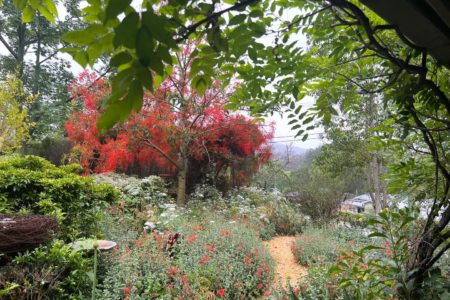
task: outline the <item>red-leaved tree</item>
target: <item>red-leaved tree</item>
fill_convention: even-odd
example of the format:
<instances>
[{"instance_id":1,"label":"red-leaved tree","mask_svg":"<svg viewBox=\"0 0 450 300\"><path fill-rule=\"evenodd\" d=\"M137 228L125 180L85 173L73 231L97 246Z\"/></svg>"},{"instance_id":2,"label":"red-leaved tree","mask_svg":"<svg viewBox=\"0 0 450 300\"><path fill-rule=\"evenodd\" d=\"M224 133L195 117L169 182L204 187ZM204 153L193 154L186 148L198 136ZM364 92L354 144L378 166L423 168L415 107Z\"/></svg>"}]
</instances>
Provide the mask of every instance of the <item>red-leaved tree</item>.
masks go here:
<instances>
[{"instance_id":1,"label":"red-leaved tree","mask_svg":"<svg viewBox=\"0 0 450 300\"><path fill-rule=\"evenodd\" d=\"M127 121L114 127L106 133L100 133L95 126L101 114L101 100L111 91L108 83L103 80L96 80L96 74L83 72L75 83L71 85L70 89L75 98L81 103L82 108L71 116L66 125L67 136L74 144L74 151L87 172L126 171L132 165L152 165L163 171L177 177L177 204L184 205L186 201L186 189L188 177L194 183L205 179L207 174L214 184L222 176L229 174L231 184L238 185L245 183L248 178L259 166L270 158L271 152L268 142L272 136L273 130L272 126L265 126L245 116L228 112L224 107L228 100L232 90L222 88L219 81L213 82L212 86L201 96L190 87L189 70L191 66L190 49L185 50L177 54L178 64L164 82L151 94L145 95L143 107L139 113L133 113Z\"/></svg>"}]
</instances>

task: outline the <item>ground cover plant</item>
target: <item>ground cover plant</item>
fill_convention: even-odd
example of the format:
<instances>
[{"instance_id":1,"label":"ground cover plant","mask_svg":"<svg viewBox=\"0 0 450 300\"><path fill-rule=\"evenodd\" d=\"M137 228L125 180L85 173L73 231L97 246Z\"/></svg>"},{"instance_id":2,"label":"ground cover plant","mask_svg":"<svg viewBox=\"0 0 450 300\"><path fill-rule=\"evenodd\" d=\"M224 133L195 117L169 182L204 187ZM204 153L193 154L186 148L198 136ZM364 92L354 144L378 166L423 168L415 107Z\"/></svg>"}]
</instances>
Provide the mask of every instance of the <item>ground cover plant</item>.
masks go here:
<instances>
[{"instance_id":1,"label":"ground cover plant","mask_svg":"<svg viewBox=\"0 0 450 300\"><path fill-rule=\"evenodd\" d=\"M190 220L185 219L176 221L171 227L171 231L157 232L140 236L131 247L121 247L111 258L111 266L105 276L99 298L104 299L114 299L127 296L131 299L146 299L150 298L169 299L177 298L184 299L205 299L213 297L228 299L245 299L259 297L271 287L273 274L271 258L253 230L242 228L239 224L218 220L205 220L200 223L194 223Z\"/></svg>"}]
</instances>

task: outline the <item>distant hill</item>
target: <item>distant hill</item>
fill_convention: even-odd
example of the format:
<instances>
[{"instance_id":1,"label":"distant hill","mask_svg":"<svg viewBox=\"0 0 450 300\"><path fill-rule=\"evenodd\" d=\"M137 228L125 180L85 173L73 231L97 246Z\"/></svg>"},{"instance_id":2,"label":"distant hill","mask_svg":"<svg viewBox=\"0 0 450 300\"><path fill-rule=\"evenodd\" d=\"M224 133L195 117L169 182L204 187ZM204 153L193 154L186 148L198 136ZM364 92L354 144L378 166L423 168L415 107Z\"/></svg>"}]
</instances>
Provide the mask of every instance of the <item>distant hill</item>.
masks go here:
<instances>
[{"instance_id":1,"label":"distant hill","mask_svg":"<svg viewBox=\"0 0 450 300\"><path fill-rule=\"evenodd\" d=\"M285 168L291 170L299 168L308 158L308 154L315 150L309 149L298 147L299 146L288 145L280 143L272 144L272 154L273 152L272 160L278 161L283 164Z\"/></svg>"},{"instance_id":2,"label":"distant hill","mask_svg":"<svg viewBox=\"0 0 450 300\"><path fill-rule=\"evenodd\" d=\"M287 152L287 148L289 152L289 153L293 155L302 155L309 151L311 149L307 149L296 146L280 143L275 143L273 144L272 145L272 151L275 157L276 156L285 156Z\"/></svg>"}]
</instances>

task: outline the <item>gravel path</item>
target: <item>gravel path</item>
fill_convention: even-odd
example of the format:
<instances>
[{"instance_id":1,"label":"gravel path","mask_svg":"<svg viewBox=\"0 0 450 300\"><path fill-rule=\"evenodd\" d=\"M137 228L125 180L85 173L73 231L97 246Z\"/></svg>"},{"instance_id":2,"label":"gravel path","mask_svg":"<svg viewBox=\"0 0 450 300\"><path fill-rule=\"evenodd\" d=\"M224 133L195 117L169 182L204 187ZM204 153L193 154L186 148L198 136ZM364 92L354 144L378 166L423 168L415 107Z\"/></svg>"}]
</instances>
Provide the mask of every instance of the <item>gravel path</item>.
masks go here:
<instances>
[{"instance_id":1,"label":"gravel path","mask_svg":"<svg viewBox=\"0 0 450 300\"><path fill-rule=\"evenodd\" d=\"M277 236L271 240L264 242L268 248L272 256L276 263L275 276L275 281L281 283L283 287L287 287L289 282L292 286L296 286L300 278L307 274L307 269L296 262L293 254L291 250L291 244L296 241L296 236Z\"/></svg>"}]
</instances>

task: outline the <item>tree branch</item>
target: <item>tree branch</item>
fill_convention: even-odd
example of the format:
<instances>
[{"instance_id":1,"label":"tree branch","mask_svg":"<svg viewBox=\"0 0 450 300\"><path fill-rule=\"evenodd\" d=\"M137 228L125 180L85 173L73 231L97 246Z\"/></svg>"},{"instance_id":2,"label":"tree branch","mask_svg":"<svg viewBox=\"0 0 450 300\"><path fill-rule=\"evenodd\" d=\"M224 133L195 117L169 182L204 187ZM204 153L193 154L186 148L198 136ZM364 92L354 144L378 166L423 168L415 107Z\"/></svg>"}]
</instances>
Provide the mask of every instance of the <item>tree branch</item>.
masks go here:
<instances>
[{"instance_id":1,"label":"tree branch","mask_svg":"<svg viewBox=\"0 0 450 300\"><path fill-rule=\"evenodd\" d=\"M232 6L228 8L211 14L206 17L198 22L186 27L186 32L181 35L182 36L175 40L178 43L186 39L193 33L197 30L197 28L206 23L208 23L215 19L219 17L223 14L230 11L239 10L245 7L258 2L260 0L244 0L246 1L239 2Z\"/></svg>"},{"instance_id":2,"label":"tree branch","mask_svg":"<svg viewBox=\"0 0 450 300\"><path fill-rule=\"evenodd\" d=\"M358 25L363 28L369 41L368 43L363 43L372 50L378 53L400 68L405 70L410 73L419 75L421 79L420 84L432 90L446 109L450 115L450 100L440 88L432 81L425 78L428 71L427 66L423 64L420 66L410 64L406 61L392 55L388 49L380 44L375 36L376 34L371 24L369 19L360 8L347 0L329 0L329 3L339 8L348 14L348 10L351 12L351 16L359 21ZM396 31L399 38L410 47L423 51L424 49L413 44L397 29Z\"/></svg>"},{"instance_id":3,"label":"tree branch","mask_svg":"<svg viewBox=\"0 0 450 300\"><path fill-rule=\"evenodd\" d=\"M13 57L17 60L19 60L18 54L14 52L14 51L10 45L8 43L3 37L3 36L0 35L0 40L2 43L7 49Z\"/></svg>"},{"instance_id":4,"label":"tree branch","mask_svg":"<svg viewBox=\"0 0 450 300\"><path fill-rule=\"evenodd\" d=\"M148 139L142 137L138 137L143 143L149 146L155 150L159 153L173 165L178 169L178 170L182 168L178 163L174 160L166 153L163 150L153 143Z\"/></svg>"}]
</instances>

